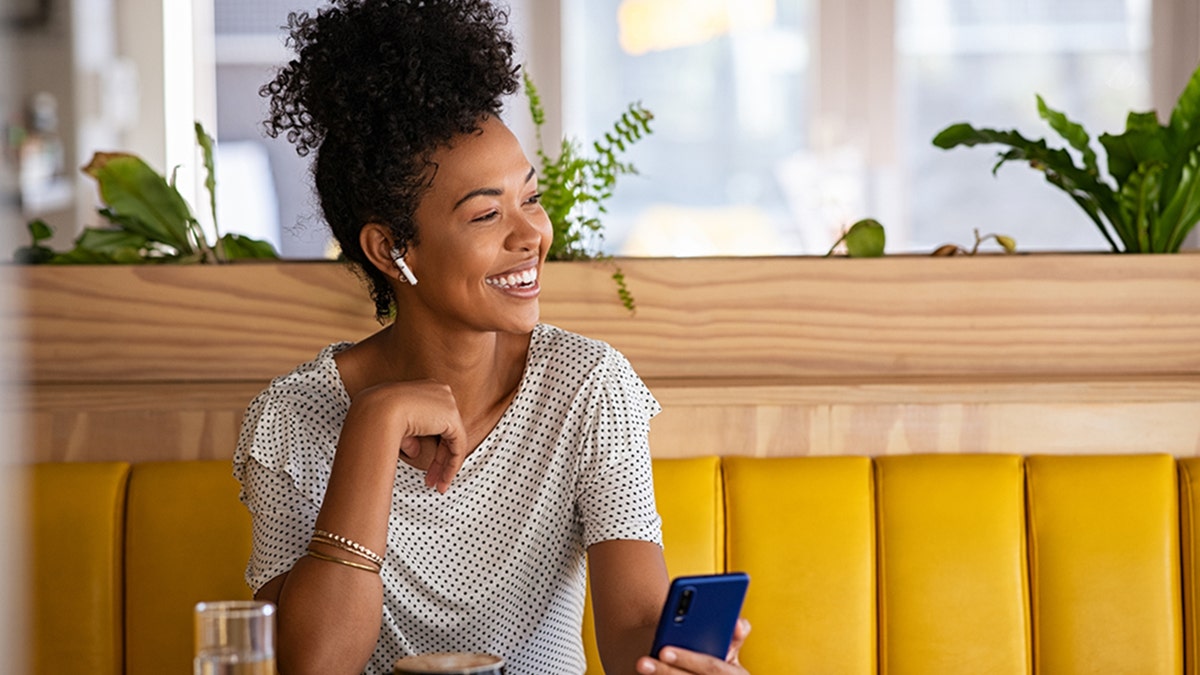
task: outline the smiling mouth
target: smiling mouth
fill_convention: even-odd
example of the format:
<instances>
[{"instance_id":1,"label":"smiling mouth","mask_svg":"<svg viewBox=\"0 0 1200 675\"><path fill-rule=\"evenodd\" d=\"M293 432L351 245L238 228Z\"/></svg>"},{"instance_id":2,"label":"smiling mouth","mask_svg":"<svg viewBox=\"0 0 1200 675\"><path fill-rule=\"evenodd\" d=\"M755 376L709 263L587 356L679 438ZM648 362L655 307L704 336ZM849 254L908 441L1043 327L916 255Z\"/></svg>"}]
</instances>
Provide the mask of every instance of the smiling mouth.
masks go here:
<instances>
[{"instance_id":1,"label":"smiling mouth","mask_svg":"<svg viewBox=\"0 0 1200 675\"><path fill-rule=\"evenodd\" d=\"M485 283L493 287L504 290L509 289L525 289L530 288L536 285L538 277L537 267L534 267L518 273L489 277L485 279Z\"/></svg>"}]
</instances>

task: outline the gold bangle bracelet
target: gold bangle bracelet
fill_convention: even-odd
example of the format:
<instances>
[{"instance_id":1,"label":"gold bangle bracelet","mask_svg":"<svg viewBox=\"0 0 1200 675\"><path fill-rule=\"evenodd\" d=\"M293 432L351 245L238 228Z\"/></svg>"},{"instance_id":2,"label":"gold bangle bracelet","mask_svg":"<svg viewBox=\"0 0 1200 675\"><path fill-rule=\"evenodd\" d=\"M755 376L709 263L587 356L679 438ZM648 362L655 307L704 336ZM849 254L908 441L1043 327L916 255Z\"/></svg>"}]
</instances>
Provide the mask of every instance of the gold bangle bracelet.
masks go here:
<instances>
[{"instance_id":1,"label":"gold bangle bracelet","mask_svg":"<svg viewBox=\"0 0 1200 675\"><path fill-rule=\"evenodd\" d=\"M317 559L371 572L378 575L381 569L369 565L347 560L333 556L326 555L313 550L310 547L307 551L307 555Z\"/></svg>"},{"instance_id":2,"label":"gold bangle bracelet","mask_svg":"<svg viewBox=\"0 0 1200 675\"><path fill-rule=\"evenodd\" d=\"M314 540L318 538L330 542L335 542L340 545L339 547L371 561L382 567L384 561L382 556L368 548L357 542L325 530L315 528L313 536Z\"/></svg>"},{"instance_id":3,"label":"gold bangle bracelet","mask_svg":"<svg viewBox=\"0 0 1200 675\"><path fill-rule=\"evenodd\" d=\"M318 543L340 549L357 557L366 559L382 568L384 562L383 558L372 551L352 541L318 530L311 538L310 543Z\"/></svg>"}]
</instances>

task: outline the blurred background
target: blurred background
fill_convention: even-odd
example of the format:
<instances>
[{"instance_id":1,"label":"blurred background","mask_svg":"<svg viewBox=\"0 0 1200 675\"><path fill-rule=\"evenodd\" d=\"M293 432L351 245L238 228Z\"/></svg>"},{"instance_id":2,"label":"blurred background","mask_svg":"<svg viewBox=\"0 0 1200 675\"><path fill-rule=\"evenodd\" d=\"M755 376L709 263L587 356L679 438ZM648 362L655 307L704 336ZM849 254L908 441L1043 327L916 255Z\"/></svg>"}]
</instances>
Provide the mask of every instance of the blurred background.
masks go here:
<instances>
[{"instance_id":1,"label":"blurred background","mask_svg":"<svg viewBox=\"0 0 1200 675\"><path fill-rule=\"evenodd\" d=\"M1037 115L1035 93L1097 135L1122 130L1128 111L1157 109L1164 120L1200 58L1200 4L1193 0L512 0L510 6L521 59L542 93L549 119L543 133L552 149L562 134L588 142L602 135L630 102L639 101L654 113L653 132L628 155L641 174L621 178L606 221L605 251L628 256L766 255L824 254L847 225L863 217L877 218L888 228L888 253L927 252L944 243L972 244L974 230L1011 235L1022 251L1106 250L1108 244L1076 205L1034 170L1010 164L993 177L994 148L939 150L929 140L954 121L1020 131L1033 139L1053 135ZM271 140L260 132L265 108L257 90L288 57L281 28L289 12L311 10L323 3L305 0L10 0L2 18L7 42L24 58L0 99L5 131L0 193L13 220L4 224L0 244L6 252L27 241L24 221L41 216L57 231L53 246L65 248L82 226L96 222L94 184L77 170L95 150L132 150L163 172L174 170L191 204L206 204L190 123L199 119L218 139L218 209L223 228L270 240L289 258L322 258L331 251L303 160L284 139ZM519 96L508 104L505 117L532 153L534 138L526 101Z\"/></svg>"},{"instance_id":2,"label":"blurred background","mask_svg":"<svg viewBox=\"0 0 1200 675\"><path fill-rule=\"evenodd\" d=\"M26 420L24 413L22 355L18 353L20 340L0 340L0 429L5 430L0 435L0 529L8 533L10 545L0 547L0 597L6 600L0 603L0 662L6 670L16 673L27 672L28 656L24 650L29 641L26 584L27 525L30 521L25 512L24 482L18 476L18 467L25 460ZM0 106L14 104L18 97L20 74L24 67L24 58L16 49L10 32L0 28ZM0 186L4 186L4 199L0 201L0 228L14 232L21 220L20 205L11 194L16 184L15 163L6 157L0 164ZM0 265L0 327L8 328L7 335L14 335L20 313L11 266ZM5 256L11 253L12 247L0 253Z\"/></svg>"}]
</instances>

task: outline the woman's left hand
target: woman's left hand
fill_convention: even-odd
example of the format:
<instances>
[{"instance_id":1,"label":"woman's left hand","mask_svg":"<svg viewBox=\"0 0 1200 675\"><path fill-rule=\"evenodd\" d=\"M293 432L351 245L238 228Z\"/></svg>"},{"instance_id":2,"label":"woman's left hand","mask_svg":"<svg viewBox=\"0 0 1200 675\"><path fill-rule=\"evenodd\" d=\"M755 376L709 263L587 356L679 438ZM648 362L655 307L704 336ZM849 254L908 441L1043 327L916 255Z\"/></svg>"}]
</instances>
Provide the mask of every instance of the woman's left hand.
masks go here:
<instances>
[{"instance_id":1,"label":"woman's left hand","mask_svg":"<svg viewBox=\"0 0 1200 675\"><path fill-rule=\"evenodd\" d=\"M657 659L646 657L639 659L637 663L637 672L646 675L664 675L683 674L706 675L749 674L738 660L739 651L750 631L750 623L744 618L740 618L737 624L729 652L725 661L721 661L711 656L674 647L666 647L661 650Z\"/></svg>"}]
</instances>

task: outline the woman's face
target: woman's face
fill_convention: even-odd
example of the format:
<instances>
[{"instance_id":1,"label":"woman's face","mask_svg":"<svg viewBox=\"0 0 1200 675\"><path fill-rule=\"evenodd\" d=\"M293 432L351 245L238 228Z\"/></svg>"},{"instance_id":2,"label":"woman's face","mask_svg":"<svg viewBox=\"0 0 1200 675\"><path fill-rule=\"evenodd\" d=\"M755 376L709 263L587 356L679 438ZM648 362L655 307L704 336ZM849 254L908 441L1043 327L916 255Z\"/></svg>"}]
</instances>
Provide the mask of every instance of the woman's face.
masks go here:
<instances>
[{"instance_id":1,"label":"woman's face","mask_svg":"<svg viewBox=\"0 0 1200 675\"><path fill-rule=\"evenodd\" d=\"M410 245L406 260L419 283L399 291L440 318L470 329L521 333L531 331L539 316L540 274L553 235L550 222L538 199L537 176L514 135L498 118L490 117L481 123L481 133L463 135L431 156L437 170L415 213L419 244Z\"/></svg>"}]
</instances>

